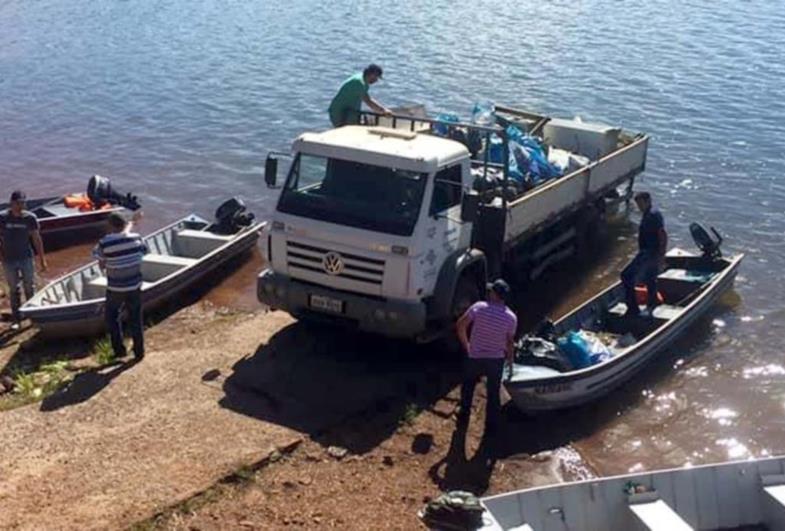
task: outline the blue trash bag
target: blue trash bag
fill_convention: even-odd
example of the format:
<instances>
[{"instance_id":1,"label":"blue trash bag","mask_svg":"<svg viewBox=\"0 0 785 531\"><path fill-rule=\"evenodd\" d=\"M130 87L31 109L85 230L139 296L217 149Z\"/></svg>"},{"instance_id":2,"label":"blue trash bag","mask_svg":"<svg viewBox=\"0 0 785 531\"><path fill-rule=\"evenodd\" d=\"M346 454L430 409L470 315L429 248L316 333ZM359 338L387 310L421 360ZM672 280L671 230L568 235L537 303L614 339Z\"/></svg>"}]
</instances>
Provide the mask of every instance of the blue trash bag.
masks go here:
<instances>
[{"instance_id":1,"label":"blue trash bag","mask_svg":"<svg viewBox=\"0 0 785 531\"><path fill-rule=\"evenodd\" d=\"M509 171L510 177L522 184L527 178L527 174L534 185L555 177L562 175L561 169L550 163L541 144L533 137L524 133L515 126L510 125L506 130L510 150Z\"/></svg>"},{"instance_id":2,"label":"blue trash bag","mask_svg":"<svg viewBox=\"0 0 785 531\"><path fill-rule=\"evenodd\" d=\"M492 163L496 163L500 164L503 163L504 157L503 141L498 135L492 134L490 138L489 153L489 161Z\"/></svg>"},{"instance_id":3,"label":"blue trash bag","mask_svg":"<svg viewBox=\"0 0 785 531\"><path fill-rule=\"evenodd\" d=\"M448 137L450 133L450 129L447 124L437 122L433 124L433 130L434 134L444 137ZM436 119L440 122L457 123L461 122L458 116L454 114L445 113L441 113L436 116Z\"/></svg>"},{"instance_id":4,"label":"blue trash bag","mask_svg":"<svg viewBox=\"0 0 785 531\"><path fill-rule=\"evenodd\" d=\"M582 336L577 331L570 331L564 337L560 337L557 341L558 345L561 350L567 357L571 365L576 369L581 369L592 365L591 356L589 346Z\"/></svg>"}]
</instances>

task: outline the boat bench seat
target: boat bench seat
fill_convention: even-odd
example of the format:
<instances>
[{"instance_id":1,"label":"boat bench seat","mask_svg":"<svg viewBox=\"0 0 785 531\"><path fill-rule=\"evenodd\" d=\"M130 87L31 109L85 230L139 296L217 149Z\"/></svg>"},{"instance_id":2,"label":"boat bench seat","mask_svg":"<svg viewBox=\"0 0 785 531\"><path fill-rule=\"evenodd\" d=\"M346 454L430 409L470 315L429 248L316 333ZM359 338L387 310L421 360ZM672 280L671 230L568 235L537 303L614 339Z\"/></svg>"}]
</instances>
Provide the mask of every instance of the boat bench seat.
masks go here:
<instances>
[{"instance_id":1,"label":"boat bench seat","mask_svg":"<svg viewBox=\"0 0 785 531\"><path fill-rule=\"evenodd\" d=\"M83 300L88 300L98 298L102 298L105 296L107 284L107 279L104 275L91 280L85 284L83 292ZM147 281L143 281L142 286L143 290L152 284Z\"/></svg>"},{"instance_id":2,"label":"boat bench seat","mask_svg":"<svg viewBox=\"0 0 785 531\"><path fill-rule=\"evenodd\" d=\"M665 304L656 305L652 315L655 319L666 320L671 320L677 318L684 310L684 308ZM616 317L623 317L627 310L627 305L623 302L619 302L608 310L609 314ZM639 308L642 312L646 306L640 306ZM638 317L634 319L646 319L646 317Z\"/></svg>"},{"instance_id":3,"label":"boat bench seat","mask_svg":"<svg viewBox=\"0 0 785 531\"><path fill-rule=\"evenodd\" d=\"M686 522L666 503L661 498L649 501L643 501L639 502L631 501L629 506L631 510L635 515L646 527L652 531L692 531L693 527Z\"/></svg>"},{"instance_id":4,"label":"boat bench seat","mask_svg":"<svg viewBox=\"0 0 785 531\"><path fill-rule=\"evenodd\" d=\"M173 249L175 254L183 257L194 258L200 258L229 242L233 239L233 235L221 235L206 231L188 229L184 229L175 233L173 239Z\"/></svg>"},{"instance_id":5,"label":"boat bench seat","mask_svg":"<svg viewBox=\"0 0 785 531\"><path fill-rule=\"evenodd\" d=\"M680 300L692 293L697 287L704 283L709 281L715 273L674 268L665 271L659 275L657 280L658 290L666 296L666 300Z\"/></svg>"},{"instance_id":6,"label":"boat bench seat","mask_svg":"<svg viewBox=\"0 0 785 531\"><path fill-rule=\"evenodd\" d=\"M625 302L619 302L607 310L606 317L606 328L608 332L619 334L631 333L637 337L647 334L655 328L668 321L678 317L684 310L684 308L663 304L657 306L654 311L651 317L638 316L636 317L626 317L627 306ZM640 306L639 308L642 312L646 306Z\"/></svg>"},{"instance_id":7,"label":"boat bench seat","mask_svg":"<svg viewBox=\"0 0 785 531\"><path fill-rule=\"evenodd\" d=\"M145 255L142 262L142 273L144 281L152 282L156 281L197 262L196 258L190 258L178 256L151 253Z\"/></svg>"},{"instance_id":8,"label":"boat bench seat","mask_svg":"<svg viewBox=\"0 0 785 531\"><path fill-rule=\"evenodd\" d=\"M764 519L771 529L780 528L782 523L785 522L785 475L779 474L772 475L761 475L761 486L766 495L763 500L763 507Z\"/></svg>"}]
</instances>

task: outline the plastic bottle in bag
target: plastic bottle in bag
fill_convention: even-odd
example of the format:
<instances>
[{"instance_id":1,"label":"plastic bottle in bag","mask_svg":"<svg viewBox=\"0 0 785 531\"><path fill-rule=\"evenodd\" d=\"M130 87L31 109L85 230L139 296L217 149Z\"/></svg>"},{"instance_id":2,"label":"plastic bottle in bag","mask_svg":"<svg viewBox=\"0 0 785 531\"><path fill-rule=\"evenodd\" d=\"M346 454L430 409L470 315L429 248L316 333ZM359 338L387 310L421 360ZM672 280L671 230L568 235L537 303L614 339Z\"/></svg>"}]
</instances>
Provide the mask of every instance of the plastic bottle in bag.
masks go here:
<instances>
[{"instance_id":1,"label":"plastic bottle in bag","mask_svg":"<svg viewBox=\"0 0 785 531\"><path fill-rule=\"evenodd\" d=\"M486 126L493 125L495 121L494 114L495 108L494 103L488 100L482 100L475 103L472 112L472 122L477 125Z\"/></svg>"}]
</instances>

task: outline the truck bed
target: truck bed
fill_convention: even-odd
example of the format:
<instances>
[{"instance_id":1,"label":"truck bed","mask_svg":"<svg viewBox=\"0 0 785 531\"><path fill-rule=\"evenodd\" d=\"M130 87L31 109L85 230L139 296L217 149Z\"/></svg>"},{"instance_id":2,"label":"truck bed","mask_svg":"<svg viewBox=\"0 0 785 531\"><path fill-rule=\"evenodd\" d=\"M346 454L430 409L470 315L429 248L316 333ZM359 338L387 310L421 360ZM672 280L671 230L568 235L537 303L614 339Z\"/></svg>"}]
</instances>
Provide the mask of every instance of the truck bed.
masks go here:
<instances>
[{"instance_id":1,"label":"truck bed","mask_svg":"<svg viewBox=\"0 0 785 531\"><path fill-rule=\"evenodd\" d=\"M494 200L494 205L507 210L504 238L505 244L512 245L518 240L553 222L558 218L571 214L586 203L603 197L644 170L648 144L648 137L644 135L632 137L623 131L617 148L584 168L558 178L546 182L504 205L504 201L501 197Z\"/></svg>"}]
</instances>

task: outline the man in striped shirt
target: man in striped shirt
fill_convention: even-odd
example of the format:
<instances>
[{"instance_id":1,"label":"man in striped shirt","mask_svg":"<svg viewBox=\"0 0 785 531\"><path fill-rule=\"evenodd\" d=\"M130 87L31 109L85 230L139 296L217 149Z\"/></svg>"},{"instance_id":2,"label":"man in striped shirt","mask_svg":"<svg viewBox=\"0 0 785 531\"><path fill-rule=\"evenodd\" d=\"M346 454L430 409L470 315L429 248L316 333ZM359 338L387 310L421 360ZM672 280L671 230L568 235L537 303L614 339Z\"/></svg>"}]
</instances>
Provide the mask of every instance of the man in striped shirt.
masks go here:
<instances>
[{"instance_id":1,"label":"man in striped shirt","mask_svg":"<svg viewBox=\"0 0 785 531\"><path fill-rule=\"evenodd\" d=\"M517 327L517 316L506 306L505 301L510 292L510 287L504 280L498 279L487 286L487 301L474 303L456 323L459 340L469 357L465 360L464 379L461 389L461 407L458 422L464 425L468 423L475 386L478 378L485 375L487 396L486 409L486 432L492 435L497 429L501 409L500 402L500 390L505 360L511 365L513 360L513 342Z\"/></svg>"},{"instance_id":2,"label":"man in striped shirt","mask_svg":"<svg viewBox=\"0 0 785 531\"><path fill-rule=\"evenodd\" d=\"M115 356L123 357L127 354L123 340L122 311L126 310L133 342L134 357L139 361L144 355L143 325L141 297L142 273L141 269L143 257L149 250L139 235L131 232L133 222L137 221L142 214L138 211L134 216L133 221L129 224L119 213L112 213L108 219L110 232L100 240L93 250L93 254L98 260L107 277L107 284L105 308L105 318Z\"/></svg>"}]
</instances>

